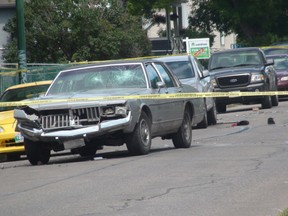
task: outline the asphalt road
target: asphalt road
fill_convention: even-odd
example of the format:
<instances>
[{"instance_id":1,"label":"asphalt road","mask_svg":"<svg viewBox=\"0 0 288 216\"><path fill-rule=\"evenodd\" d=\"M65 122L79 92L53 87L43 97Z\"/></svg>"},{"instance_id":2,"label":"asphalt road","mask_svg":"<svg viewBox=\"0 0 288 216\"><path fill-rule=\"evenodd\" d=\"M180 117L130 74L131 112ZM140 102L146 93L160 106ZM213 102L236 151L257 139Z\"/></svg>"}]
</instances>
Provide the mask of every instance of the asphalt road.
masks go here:
<instances>
[{"instance_id":1,"label":"asphalt road","mask_svg":"<svg viewBox=\"0 0 288 216\"><path fill-rule=\"evenodd\" d=\"M276 216L284 209L288 207L288 153L287 149L288 141L288 101L281 101L278 107L262 110L255 106L237 106L229 108L227 113L218 115L218 124L205 129L193 130L193 143L191 149L174 149L172 142L168 140L154 139L150 155L133 157L128 155L125 147L106 147L97 153L94 158L81 158L77 155L63 154L58 154L52 157L48 165L36 166L31 166L24 157L22 161L0 163L0 216L17 216L21 215L38 216L90 216L94 215L109 216L200 216ZM249 121L249 125L234 126L237 121ZM275 124L268 124L268 118L273 118Z\"/></svg>"}]
</instances>

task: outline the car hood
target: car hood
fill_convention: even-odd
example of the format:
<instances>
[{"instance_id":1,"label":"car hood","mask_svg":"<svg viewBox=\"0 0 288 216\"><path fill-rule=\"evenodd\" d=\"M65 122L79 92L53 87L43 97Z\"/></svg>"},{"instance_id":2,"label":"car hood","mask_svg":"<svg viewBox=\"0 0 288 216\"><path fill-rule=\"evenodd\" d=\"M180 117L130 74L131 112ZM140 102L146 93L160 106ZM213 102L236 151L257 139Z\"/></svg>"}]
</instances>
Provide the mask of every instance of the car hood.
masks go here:
<instances>
[{"instance_id":1,"label":"car hood","mask_svg":"<svg viewBox=\"0 0 288 216\"><path fill-rule=\"evenodd\" d=\"M112 100L107 98L107 100L97 100L97 97L103 97L108 96L106 97L117 96L126 96L133 95L150 94L149 89L138 88L134 88L128 89L109 89L91 90L79 92L75 92L70 94L66 94L50 96L44 96L34 100L40 103L38 104L33 104L28 106L32 108L38 110L49 110L57 108L58 109L66 109L72 107L77 107L96 106L106 105L118 103L121 104L125 103L128 100L122 99L114 99ZM83 100L77 101L77 99L85 99ZM69 99L69 102L64 100ZM95 98L95 100L92 99Z\"/></svg>"},{"instance_id":2,"label":"car hood","mask_svg":"<svg viewBox=\"0 0 288 216\"><path fill-rule=\"evenodd\" d=\"M276 71L276 73L277 77L281 77L288 76L288 71L286 70L280 70Z\"/></svg>"},{"instance_id":3,"label":"car hood","mask_svg":"<svg viewBox=\"0 0 288 216\"><path fill-rule=\"evenodd\" d=\"M264 70L263 66L254 65L252 66L245 66L233 67L217 69L209 71L210 76L216 77L221 76L227 76L235 74L248 73L258 73Z\"/></svg>"},{"instance_id":4,"label":"car hood","mask_svg":"<svg viewBox=\"0 0 288 216\"><path fill-rule=\"evenodd\" d=\"M16 121L15 120L13 116L14 111L13 110L9 110L9 111L0 112L0 125L11 124L12 124Z\"/></svg>"}]
</instances>

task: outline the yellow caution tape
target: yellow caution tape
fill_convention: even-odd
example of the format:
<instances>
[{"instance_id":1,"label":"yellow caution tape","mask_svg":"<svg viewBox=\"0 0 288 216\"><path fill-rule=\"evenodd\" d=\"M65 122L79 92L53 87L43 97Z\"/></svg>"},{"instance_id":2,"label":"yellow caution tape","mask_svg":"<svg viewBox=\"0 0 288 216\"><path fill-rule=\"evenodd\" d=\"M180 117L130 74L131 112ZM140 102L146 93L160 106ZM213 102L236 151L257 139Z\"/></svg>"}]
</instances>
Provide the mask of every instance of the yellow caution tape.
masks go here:
<instances>
[{"instance_id":1,"label":"yellow caution tape","mask_svg":"<svg viewBox=\"0 0 288 216\"><path fill-rule=\"evenodd\" d=\"M168 99L199 98L203 98L214 97L212 98L221 97L232 97L267 96L272 96L276 95L281 96L288 96L288 91L270 91L266 92L210 92L186 93L164 94L153 94L141 95L119 96L100 96L89 98L84 98L62 99L55 99L51 100L47 99L39 100L29 100L13 102L1 102L0 107L19 106L38 104L56 103L65 102L91 101L104 100L111 100L144 99Z\"/></svg>"}]
</instances>

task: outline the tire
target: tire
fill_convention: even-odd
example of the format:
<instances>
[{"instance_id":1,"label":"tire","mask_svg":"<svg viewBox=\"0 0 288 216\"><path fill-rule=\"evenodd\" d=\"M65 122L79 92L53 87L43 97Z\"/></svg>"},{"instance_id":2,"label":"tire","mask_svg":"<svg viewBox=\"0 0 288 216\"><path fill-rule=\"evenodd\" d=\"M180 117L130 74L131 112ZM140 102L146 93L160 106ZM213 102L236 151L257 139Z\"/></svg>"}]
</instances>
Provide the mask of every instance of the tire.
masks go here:
<instances>
[{"instance_id":1,"label":"tire","mask_svg":"<svg viewBox=\"0 0 288 216\"><path fill-rule=\"evenodd\" d=\"M272 101L271 96L264 96L264 98L261 104L263 110L264 109L270 109L272 106Z\"/></svg>"},{"instance_id":2,"label":"tire","mask_svg":"<svg viewBox=\"0 0 288 216\"><path fill-rule=\"evenodd\" d=\"M202 128L203 129L208 127L208 121L207 112L205 112L203 119L200 123L197 124L197 128Z\"/></svg>"},{"instance_id":3,"label":"tire","mask_svg":"<svg viewBox=\"0 0 288 216\"><path fill-rule=\"evenodd\" d=\"M177 132L177 133L172 135L172 140L175 148L188 148L191 146L192 136L192 123L189 111L185 109L184 116L181 126Z\"/></svg>"},{"instance_id":4,"label":"tire","mask_svg":"<svg viewBox=\"0 0 288 216\"><path fill-rule=\"evenodd\" d=\"M271 97L272 102L272 106L278 106L279 104L279 100L278 95L275 95Z\"/></svg>"},{"instance_id":5,"label":"tire","mask_svg":"<svg viewBox=\"0 0 288 216\"><path fill-rule=\"evenodd\" d=\"M146 113L142 112L139 121L136 125L134 130L133 133L129 134L127 138L126 145L129 152L133 155L144 155L149 153L150 152L151 144L151 122L149 118Z\"/></svg>"},{"instance_id":6,"label":"tire","mask_svg":"<svg viewBox=\"0 0 288 216\"><path fill-rule=\"evenodd\" d=\"M216 104L216 108L218 113L225 113L227 110L226 104Z\"/></svg>"},{"instance_id":7,"label":"tire","mask_svg":"<svg viewBox=\"0 0 288 216\"><path fill-rule=\"evenodd\" d=\"M207 107L205 102L204 106L205 104L205 109L204 116L201 122L197 124L197 128L207 128L208 126L208 122L207 111Z\"/></svg>"},{"instance_id":8,"label":"tire","mask_svg":"<svg viewBox=\"0 0 288 216\"><path fill-rule=\"evenodd\" d=\"M208 119L208 123L209 125L213 125L217 124L217 111L215 103L214 103L212 108L209 110L207 115Z\"/></svg>"},{"instance_id":9,"label":"tire","mask_svg":"<svg viewBox=\"0 0 288 216\"><path fill-rule=\"evenodd\" d=\"M41 142L35 142L28 139L24 138L24 141L25 151L28 159L31 164L31 165L35 165L46 164L49 162L51 152L50 149L44 148Z\"/></svg>"}]
</instances>

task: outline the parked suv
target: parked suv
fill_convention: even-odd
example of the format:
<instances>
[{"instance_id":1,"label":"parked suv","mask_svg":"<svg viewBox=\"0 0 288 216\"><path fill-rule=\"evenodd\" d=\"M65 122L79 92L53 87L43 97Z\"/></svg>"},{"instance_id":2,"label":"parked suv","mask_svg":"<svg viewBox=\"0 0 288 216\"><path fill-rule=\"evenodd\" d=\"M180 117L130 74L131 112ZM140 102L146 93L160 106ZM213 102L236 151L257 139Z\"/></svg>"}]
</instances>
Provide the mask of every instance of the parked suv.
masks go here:
<instances>
[{"instance_id":1,"label":"parked suv","mask_svg":"<svg viewBox=\"0 0 288 216\"><path fill-rule=\"evenodd\" d=\"M209 61L208 69L210 73L211 79L215 92L250 92L273 91L277 91L277 82L275 69L273 68L274 60L267 60L263 52L260 48L238 48L240 49L235 49L217 52L212 55ZM222 97L216 98L216 105L218 112L222 113L226 112L226 105L235 103L250 104L255 104L260 103L263 109L272 108L270 107L278 105L278 96L257 96L235 97Z\"/></svg>"}]
</instances>

